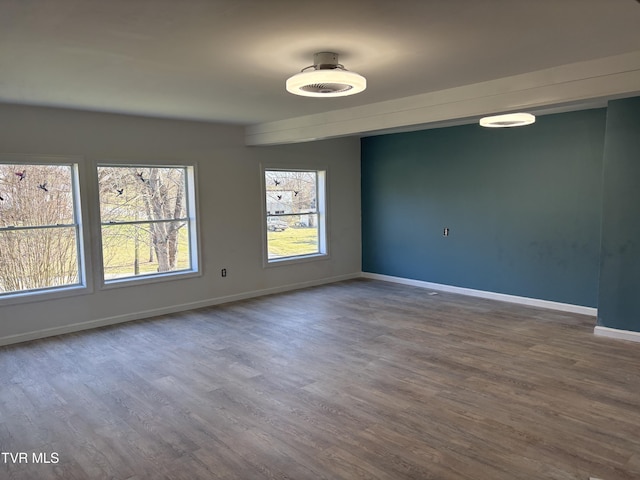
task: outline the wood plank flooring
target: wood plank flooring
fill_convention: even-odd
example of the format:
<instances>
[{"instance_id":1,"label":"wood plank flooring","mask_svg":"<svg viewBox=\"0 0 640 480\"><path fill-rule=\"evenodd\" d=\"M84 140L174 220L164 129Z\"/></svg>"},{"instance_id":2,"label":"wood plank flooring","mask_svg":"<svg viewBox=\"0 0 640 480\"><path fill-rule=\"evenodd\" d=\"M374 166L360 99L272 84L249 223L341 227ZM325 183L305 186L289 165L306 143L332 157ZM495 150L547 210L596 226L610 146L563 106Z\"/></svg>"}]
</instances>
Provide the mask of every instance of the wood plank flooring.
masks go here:
<instances>
[{"instance_id":1,"label":"wood plank flooring","mask_svg":"<svg viewBox=\"0 0 640 480\"><path fill-rule=\"evenodd\" d=\"M14 463L0 456L0 479L243 479L381 479L449 479L481 480L586 479L621 480L640 479L640 345L593 336L594 318L443 293L431 296L427 290L369 280L356 280L0 348L0 452L26 452L29 463ZM58 454L58 463L33 463L32 454Z\"/></svg>"}]
</instances>

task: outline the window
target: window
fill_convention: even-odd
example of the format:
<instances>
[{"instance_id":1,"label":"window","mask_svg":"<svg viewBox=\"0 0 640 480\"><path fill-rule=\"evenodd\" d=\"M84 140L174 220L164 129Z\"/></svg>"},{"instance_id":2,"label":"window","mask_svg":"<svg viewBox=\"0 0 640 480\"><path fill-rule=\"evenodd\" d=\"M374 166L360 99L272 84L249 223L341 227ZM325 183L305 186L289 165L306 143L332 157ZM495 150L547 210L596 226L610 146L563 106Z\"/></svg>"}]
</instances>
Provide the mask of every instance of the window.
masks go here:
<instances>
[{"instance_id":1,"label":"window","mask_svg":"<svg viewBox=\"0 0 640 480\"><path fill-rule=\"evenodd\" d=\"M104 279L107 283L125 279L142 278L179 273L183 274L197 271L195 207L193 167L175 166L126 166L100 165L98 169L102 249Z\"/></svg>"},{"instance_id":2,"label":"window","mask_svg":"<svg viewBox=\"0 0 640 480\"><path fill-rule=\"evenodd\" d=\"M293 170L265 169L264 178L266 226L266 247L268 263L277 262L288 259L296 259L327 254L326 242L324 197L325 193L325 172L314 170Z\"/></svg>"},{"instance_id":3,"label":"window","mask_svg":"<svg viewBox=\"0 0 640 480\"><path fill-rule=\"evenodd\" d=\"M36 163L34 159L24 162L6 163L0 158L0 298L13 296L17 294L50 292L73 286L84 286L79 197L77 187L77 165L61 163Z\"/></svg>"}]
</instances>

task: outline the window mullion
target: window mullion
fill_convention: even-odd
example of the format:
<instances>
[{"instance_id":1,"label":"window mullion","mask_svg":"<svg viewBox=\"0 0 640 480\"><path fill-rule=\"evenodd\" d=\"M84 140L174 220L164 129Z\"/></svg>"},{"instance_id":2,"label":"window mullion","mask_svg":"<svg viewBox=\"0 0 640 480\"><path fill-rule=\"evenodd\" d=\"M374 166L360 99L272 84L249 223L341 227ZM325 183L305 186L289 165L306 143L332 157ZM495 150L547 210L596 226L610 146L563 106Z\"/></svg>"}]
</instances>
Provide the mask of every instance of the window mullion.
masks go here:
<instances>
[{"instance_id":1,"label":"window mullion","mask_svg":"<svg viewBox=\"0 0 640 480\"><path fill-rule=\"evenodd\" d=\"M9 232L16 231L33 230L46 229L67 228L71 227L75 227L79 224L72 223L70 224L59 224L51 225L29 226L14 226L0 227L0 233L5 231Z\"/></svg>"},{"instance_id":2,"label":"window mullion","mask_svg":"<svg viewBox=\"0 0 640 480\"><path fill-rule=\"evenodd\" d=\"M153 220L145 220L123 221L113 221L105 222L101 223L102 226L119 225L135 225L157 223L163 223L182 222L186 222L190 221L190 217L182 217L180 218L171 219Z\"/></svg>"},{"instance_id":3,"label":"window mullion","mask_svg":"<svg viewBox=\"0 0 640 480\"><path fill-rule=\"evenodd\" d=\"M318 213L317 209L312 211L305 212L291 213L275 213L271 214L271 213L266 214L266 217L283 217L292 216L309 215L316 214Z\"/></svg>"}]
</instances>

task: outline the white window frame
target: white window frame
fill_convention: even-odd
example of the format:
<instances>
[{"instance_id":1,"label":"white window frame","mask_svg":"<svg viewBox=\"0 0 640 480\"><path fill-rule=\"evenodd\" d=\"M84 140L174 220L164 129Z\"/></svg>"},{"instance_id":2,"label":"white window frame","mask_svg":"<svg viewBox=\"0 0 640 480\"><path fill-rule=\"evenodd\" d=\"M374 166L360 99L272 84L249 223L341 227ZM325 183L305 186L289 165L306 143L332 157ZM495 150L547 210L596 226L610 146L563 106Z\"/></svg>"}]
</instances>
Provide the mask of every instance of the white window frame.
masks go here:
<instances>
[{"instance_id":1,"label":"white window frame","mask_svg":"<svg viewBox=\"0 0 640 480\"><path fill-rule=\"evenodd\" d=\"M0 227L1 231L12 231L67 227L74 227L76 234L76 252L78 272L78 282L73 284L4 293L0 294L0 306L12 305L37 301L53 300L83 294L91 293L93 289L91 265L87 258L87 254L90 250L90 241L86 232L86 226L89 225L87 211L82 206L87 204L84 189L80 187L86 177L85 164L82 158L75 156L47 156L20 154L9 155L2 154L0 158L0 163L8 164L69 166L71 170L71 181L73 205L73 222L67 225L43 226L33 226L13 228Z\"/></svg>"},{"instance_id":2,"label":"white window frame","mask_svg":"<svg viewBox=\"0 0 640 480\"><path fill-rule=\"evenodd\" d=\"M98 162L95 167L96 209L98 221L97 229L98 247L97 257L100 266L99 271L99 277L103 289L107 289L142 284L149 284L181 279L202 276L200 263L201 253L200 254L201 243L199 235L198 207L196 190L197 176L197 164L183 164L156 162L142 163L112 162ZM154 273L111 279L105 279L105 272L102 237L102 225L114 225L114 222L103 223L100 215L101 207L97 172L99 167L130 168L142 169L149 168L179 168L185 170L185 198L187 202L187 217L180 219L162 220L157 222L188 220L190 250L190 268L176 271ZM156 221L150 220L116 222L115 224L148 224Z\"/></svg>"},{"instance_id":3,"label":"white window frame","mask_svg":"<svg viewBox=\"0 0 640 480\"><path fill-rule=\"evenodd\" d=\"M329 244L327 203L328 185L328 168L312 166L306 167L283 165L261 165L261 172L262 231L263 243L263 267L271 267L330 259ZM318 228L318 253L305 254L274 258L269 259L268 238L268 218L276 216L290 216L296 214L268 214L266 197L267 193L266 182L266 173L272 171L297 172L316 172L316 209Z\"/></svg>"}]
</instances>

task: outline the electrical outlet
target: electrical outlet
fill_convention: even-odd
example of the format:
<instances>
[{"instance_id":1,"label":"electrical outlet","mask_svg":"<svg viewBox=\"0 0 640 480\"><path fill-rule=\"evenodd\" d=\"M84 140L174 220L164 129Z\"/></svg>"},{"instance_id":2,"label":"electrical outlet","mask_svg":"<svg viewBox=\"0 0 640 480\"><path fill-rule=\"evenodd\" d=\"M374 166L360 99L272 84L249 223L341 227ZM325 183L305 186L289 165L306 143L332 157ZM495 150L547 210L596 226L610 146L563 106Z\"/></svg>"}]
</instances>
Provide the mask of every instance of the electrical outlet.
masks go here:
<instances>
[{"instance_id":1,"label":"electrical outlet","mask_svg":"<svg viewBox=\"0 0 640 480\"><path fill-rule=\"evenodd\" d=\"M225 268L224 267L221 271L221 275L222 277L226 277L227 275L227 269Z\"/></svg>"},{"instance_id":2,"label":"electrical outlet","mask_svg":"<svg viewBox=\"0 0 640 480\"><path fill-rule=\"evenodd\" d=\"M448 237L449 235L449 228L447 227L445 227L443 231L443 235L444 237Z\"/></svg>"}]
</instances>

